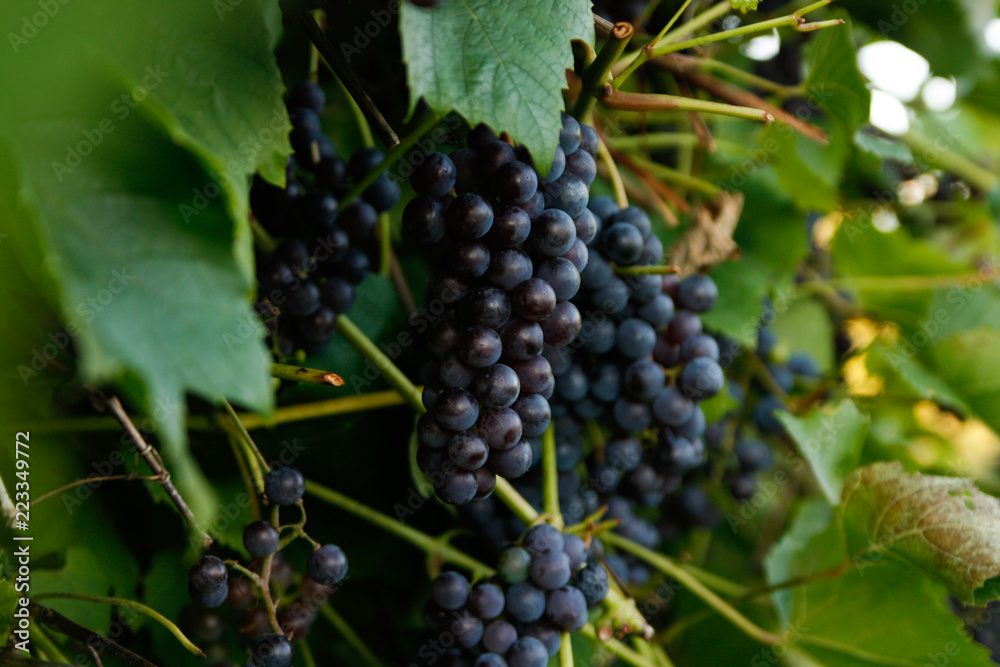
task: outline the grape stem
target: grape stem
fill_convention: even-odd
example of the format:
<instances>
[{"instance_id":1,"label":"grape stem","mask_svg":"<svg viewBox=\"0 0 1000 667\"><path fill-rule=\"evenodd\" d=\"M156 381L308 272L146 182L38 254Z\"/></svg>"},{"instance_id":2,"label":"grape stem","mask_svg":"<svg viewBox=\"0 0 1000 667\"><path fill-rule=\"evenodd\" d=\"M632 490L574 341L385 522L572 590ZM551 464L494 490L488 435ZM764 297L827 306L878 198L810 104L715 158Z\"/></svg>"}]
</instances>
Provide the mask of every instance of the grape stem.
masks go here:
<instances>
[{"instance_id":1,"label":"grape stem","mask_svg":"<svg viewBox=\"0 0 1000 667\"><path fill-rule=\"evenodd\" d=\"M604 541L634 555L673 578L751 638L764 644L773 645L783 641L783 637L759 627L722 599L701 582L691 573L664 556L635 543L615 533L609 533L604 536Z\"/></svg>"},{"instance_id":2,"label":"grape stem","mask_svg":"<svg viewBox=\"0 0 1000 667\"><path fill-rule=\"evenodd\" d=\"M680 272L680 268L674 265L660 265L638 266L622 266L614 265L614 269L615 273L623 275L660 275L677 274Z\"/></svg>"},{"instance_id":3,"label":"grape stem","mask_svg":"<svg viewBox=\"0 0 1000 667\"><path fill-rule=\"evenodd\" d=\"M605 641L601 641L593 625L587 624L580 630L580 634L592 640L605 650L635 667L658 667L657 665L627 646L614 639L609 639Z\"/></svg>"},{"instance_id":4,"label":"grape stem","mask_svg":"<svg viewBox=\"0 0 1000 667\"><path fill-rule=\"evenodd\" d=\"M513 488L509 481L501 477L497 477L497 483L494 493L514 514L517 518L526 524L531 525L538 519L539 514L523 496Z\"/></svg>"},{"instance_id":5,"label":"grape stem","mask_svg":"<svg viewBox=\"0 0 1000 667\"><path fill-rule=\"evenodd\" d=\"M61 492L83 485L109 481L133 480L150 481L159 482L158 476L141 475L133 473L116 475L100 477L88 477L83 479L79 479L36 497L31 500L28 507L32 507L38 503Z\"/></svg>"},{"instance_id":6,"label":"grape stem","mask_svg":"<svg viewBox=\"0 0 1000 667\"><path fill-rule=\"evenodd\" d=\"M171 621L155 610L140 602L123 598L94 595L79 593L63 593L58 592L35 595L33 599L37 602L44 599L70 599L131 609L149 617L160 624L176 637L181 644L191 653L200 657L205 657L204 652L199 648ZM78 639L80 638L73 635L68 635ZM61 628L54 628L61 632Z\"/></svg>"},{"instance_id":7,"label":"grape stem","mask_svg":"<svg viewBox=\"0 0 1000 667\"><path fill-rule=\"evenodd\" d=\"M792 27L800 31L810 31L843 23L841 19L807 24L802 16L807 13L828 4L834 0L821 0L791 14L728 30L712 33L678 42L674 40L684 34L688 34L708 23L715 18L696 26L693 21L673 32L656 38L649 44L642 48L621 73L614 79L613 88L618 89L622 84L638 67L652 59L671 53L713 42L722 41L749 34L785 27ZM726 7L725 11L719 10L719 16L729 11L730 7ZM710 12L706 11L700 16L704 16Z\"/></svg>"},{"instance_id":8,"label":"grape stem","mask_svg":"<svg viewBox=\"0 0 1000 667\"><path fill-rule=\"evenodd\" d=\"M264 489L263 473L271 471L269 464L256 445L245 426L228 400L223 398L223 404L237 432L235 435L244 449L247 460L251 468L258 493L262 493Z\"/></svg>"},{"instance_id":9,"label":"grape stem","mask_svg":"<svg viewBox=\"0 0 1000 667\"><path fill-rule=\"evenodd\" d=\"M304 367L302 366L273 363L271 365L271 376L280 379L304 383L317 384L323 384L335 386L342 386L345 384L342 377L332 372Z\"/></svg>"},{"instance_id":10,"label":"grape stem","mask_svg":"<svg viewBox=\"0 0 1000 667\"><path fill-rule=\"evenodd\" d=\"M543 510L552 517L552 523L561 530L564 526L564 522L560 508L558 488L558 477L556 443L554 424L550 423L542 436L542 461L544 482L543 493Z\"/></svg>"},{"instance_id":11,"label":"grape stem","mask_svg":"<svg viewBox=\"0 0 1000 667\"><path fill-rule=\"evenodd\" d=\"M37 645L40 655L48 661L60 661L57 663L47 663L50 664L60 664L71 665L72 663L59 649L52 639L47 633L38 628L35 635L32 637L33 643Z\"/></svg>"},{"instance_id":12,"label":"grape stem","mask_svg":"<svg viewBox=\"0 0 1000 667\"><path fill-rule=\"evenodd\" d=\"M614 191L616 202L620 208L625 208L629 206L624 182L613 157L607 146L603 138L599 138L598 149L598 156L605 165L608 171L608 177L611 182Z\"/></svg>"},{"instance_id":13,"label":"grape stem","mask_svg":"<svg viewBox=\"0 0 1000 667\"><path fill-rule=\"evenodd\" d=\"M291 13L291 20L296 21L301 25L324 61L338 78L361 109L371 125L387 147L391 148L399 144L399 139L361 84L343 57L329 41L323 31L308 11L299 11Z\"/></svg>"},{"instance_id":14,"label":"grape stem","mask_svg":"<svg viewBox=\"0 0 1000 667\"><path fill-rule=\"evenodd\" d=\"M383 374L385 378L420 415L425 411L422 401L421 393L417 388L384 352L361 331L351 320L344 315L338 315L337 322L339 332L356 351L375 365L376 369Z\"/></svg>"},{"instance_id":15,"label":"grape stem","mask_svg":"<svg viewBox=\"0 0 1000 667\"><path fill-rule=\"evenodd\" d=\"M560 667L574 667L573 653L570 633L566 632L562 633L561 644L559 652L559 663Z\"/></svg>"},{"instance_id":16,"label":"grape stem","mask_svg":"<svg viewBox=\"0 0 1000 667\"><path fill-rule=\"evenodd\" d=\"M214 541L201 526L188 505L172 482L170 476L158 454L151 445L147 443L124 409L120 401L115 395L105 400L103 395L96 390L92 390L92 394L107 406L111 411L114 417L129 435L138 451L152 471L158 482L173 502L192 530L201 540L205 549Z\"/></svg>"},{"instance_id":17,"label":"grape stem","mask_svg":"<svg viewBox=\"0 0 1000 667\"><path fill-rule=\"evenodd\" d=\"M449 562L469 570L476 577L486 577L494 575L496 571L449 544L411 527L387 515L381 513L361 503L320 484L307 479L305 492L327 502L404 540L429 554L441 557L445 562Z\"/></svg>"},{"instance_id":18,"label":"grape stem","mask_svg":"<svg viewBox=\"0 0 1000 667\"><path fill-rule=\"evenodd\" d=\"M275 605L270 593L269 581L270 573L270 563L273 558L273 554L265 558L265 566L262 570L267 575L267 579L245 567L236 561L230 559L223 561L227 566L241 573L253 582L259 589L264 602L270 625L274 632L280 635L284 634L277 619Z\"/></svg>"},{"instance_id":19,"label":"grape stem","mask_svg":"<svg viewBox=\"0 0 1000 667\"><path fill-rule=\"evenodd\" d=\"M600 90L601 86L610 80L612 66L618 61L634 34L634 28L632 24L625 22L620 22L614 24L605 43L594 60L583 72L581 77L582 87L580 95L574 108L573 116L582 121L587 116L592 108L594 100L594 92Z\"/></svg>"},{"instance_id":20,"label":"grape stem","mask_svg":"<svg viewBox=\"0 0 1000 667\"><path fill-rule=\"evenodd\" d=\"M598 96L599 101L605 106L612 109L643 112L660 111L689 111L709 113L771 123L775 118L767 111L751 107L733 105L675 95L625 92L613 89L608 83Z\"/></svg>"}]
</instances>

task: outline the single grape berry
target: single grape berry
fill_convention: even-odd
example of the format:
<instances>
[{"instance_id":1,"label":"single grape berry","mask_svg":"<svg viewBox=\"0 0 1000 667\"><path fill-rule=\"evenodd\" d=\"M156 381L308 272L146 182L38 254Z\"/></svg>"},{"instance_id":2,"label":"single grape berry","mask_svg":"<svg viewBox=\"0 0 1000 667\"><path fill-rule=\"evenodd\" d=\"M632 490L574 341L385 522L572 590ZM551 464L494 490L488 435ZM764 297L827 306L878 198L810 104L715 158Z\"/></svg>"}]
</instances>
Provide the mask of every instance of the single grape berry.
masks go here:
<instances>
[{"instance_id":1,"label":"single grape berry","mask_svg":"<svg viewBox=\"0 0 1000 667\"><path fill-rule=\"evenodd\" d=\"M214 591L226 583L228 574L227 569L222 560L214 556L203 556L192 565L189 572L190 583L193 589L202 593Z\"/></svg>"},{"instance_id":2,"label":"single grape berry","mask_svg":"<svg viewBox=\"0 0 1000 667\"><path fill-rule=\"evenodd\" d=\"M252 652L252 662L255 667L291 667L294 660L294 649L291 643L286 637L276 634L266 634L255 642Z\"/></svg>"},{"instance_id":3,"label":"single grape berry","mask_svg":"<svg viewBox=\"0 0 1000 667\"><path fill-rule=\"evenodd\" d=\"M423 163L416 167L410 181L417 194L439 197L445 196L454 188L457 177L457 169L453 161L448 157L440 153L433 152L426 155Z\"/></svg>"},{"instance_id":4,"label":"single grape berry","mask_svg":"<svg viewBox=\"0 0 1000 667\"><path fill-rule=\"evenodd\" d=\"M256 558L263 558L269 556L277 550L279 543L279 535L276 529L269 523L265 521L255 521L246 526L243 535L243 543L250 555Z\"/></svg>"},{"instance_id":5,"label":"single grape berry","mask_svg":"<svg viewBox=\"0 0 1000 667\"><path fill-rule=\"evenodd\" d=\"M301 499L305 489L305 479L298 470L287 466L272 470L265 478L265 492L269 500L277 505L284 506L294 505Z\"/></svg>"},{"instance_id":6,"label":"single grape berry","mask_svg":"<svg viewBox=\"0 0 1000 667\"><path fill-rule=\"evenodd\" d=\"M470 586L468 580L457 572L449 571L443 573L436 578L432 584L431 591L432 600L440 607L447 610L457 610L465 605L470 595Z\"/></svg>"},{"instance_id":7,"label":"single grape berry","mask_svg":"<svg viewBox=\"0 0 1000 667\"><path fill-rule=\"evenodd\" d=\"M348 570L348 560L343 551L337 545L327 544L313 551L309 556L307 562L307 572L314 581L322 585L333 585L340 582L346 575Z\"/></svg>"},{"instance_id":8,"label":"single grape berry","mask_svg":"<svg viewBox=\"0 0 1000 667\"><path fill-rule=\"evenodd\" d=\"M683 279L678 286L678 300L681 307L697 313L704 312L711 309L718 297L718 289L715 283L709 276L702 274L693 274Z\"/></svg>"}]
</instances>

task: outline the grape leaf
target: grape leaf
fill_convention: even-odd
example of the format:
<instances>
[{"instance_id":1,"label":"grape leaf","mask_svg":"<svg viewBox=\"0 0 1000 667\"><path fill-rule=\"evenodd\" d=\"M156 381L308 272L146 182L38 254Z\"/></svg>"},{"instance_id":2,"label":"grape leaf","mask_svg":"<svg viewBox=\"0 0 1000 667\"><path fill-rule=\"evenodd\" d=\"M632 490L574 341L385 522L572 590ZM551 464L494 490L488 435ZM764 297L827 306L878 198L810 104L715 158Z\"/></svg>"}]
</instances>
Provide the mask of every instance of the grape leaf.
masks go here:
<instances>
[{"instance_id":1,"label":"grape leaf","mask_svg":"<svg viewBox=\"0 0 1000 667\"><path fill-rule=\"evenodd\" d=\"M850 138L869 119L871 94L857 64L855 42L849 18L843 12L834 14L848 22L844 25L832 27L817 32L805 49L805 59L809 72L805 89L814 102L828 114L833 121L842 124Z\"/></svg>"},{"instance_id":2,"label":"grape leaf","mask_svg":"<svg viewBox=\"0 0 1000 667\"><path fill-rule=\"evenodd\" d=\"M777 416L798 446L798 450L807 460L820 486L831 505L837 504L840 499L845 477L856 468L859 463L869 420L868 416L860 412L851 400L846 400L836 406L822 406L803 419L779 410Z\"/></svg>"},{"instance_id":3,"label":"grape leaf","mask_svg":"<svg viewBox=\"0 0 1000 667\"><path fill-rule=\"evenodd\" d=\"M981 492L967 479L906 473L900 462L883 462L864 467L854 472L845 480L841 511L848 549L857 559L885 553L896 557L947 584L952 593L961 599L972 602L975 593L987 580L1000 575L1000 501Z\"/></svg>"},{"instance_id":4,"label":"grape leaf","mask_svg":"<svg viewBox=\"0 0 1000 667\"><path fill-rule=\"evenodd\" d=\"M402 2L400 27L412 110L422 96L436 112L458 111L472 125L483 121L498 131L507 131L532 152L539 167L547 170L552 161L561 126L560 113L564 106L561 90L566 86L565 69L573 67L573 58L570 41L576 39L594 45L594 26L590 3L586 0L516 0L501 3L488 0L453 0L430 10Z\"/></svg>"},{"instance_id":5,"label":"grape leaf","mask_svg":"<svg viewBox=\"0 0 1000 667\"><path fill-rule=\"evenodd\" d=\"M0 66L0 86L20 92L21 103L0 108L0 164L14 195L0 200L0 224L19 250L31 249L30 279L61 313L65 329L37 329L36 347L55 336L71 340L84 381L115 384L138 410L150 416L163 443L162 453L180 491L202 521L210 522L217 510L214 493L185 447L185 392L216 402L225 396L255 410L270 411L269 360L248 302L252 289L252 249L246 208L249 174L259 167L277 180L287 147L287 117L271 126L280 103L281 79L267 49L268 37L255 2L220 16L212 6L197 2L128 4L106 0L87 6L65 5L58 18L36 35L15 62ZM29 367L22 375L25 382L35 382L38 373ZM46 86L27 85L45 79Z\"/></svg>"},{"instance_id":6,"label":"grape leaf","mask_svg":"<svg viewBox=\"0 0 1000 667\"><path fill-rule=\"evenodd\" d=\"M790 579L797 573L797 560L808 543L829 526L833 517L833 512L829 504L820 499L813 499L805 503L798 509L792 522L778 542L772 547L765 560L765 568L768 584L777 584ZM792 608L792 590L778 590L773 595L776 607L783 624L788 625Z\"/></svg>"},{"instance_id":7,"label":"grape leaf","mask_svg":"<svg viewBox=\"0 0 1000 667\"><path fill-rule=\"evenodd\" d=\"M914 350L897 343L891 346L877 341L869 349L866 359L866 365L870 373L887 377L887 387L893 378L898 378L908 395L934 401L962 411L969 411L969 408L955 390L917 358ZM899 390L894 388L887 393L894 393Z\"/></svg>"},{"instance_id":8,"label":"grape leaf","mask_svg":"<svg viewBox=\"0 0 1000 667\"><path fill-rule=\"evenodd\" d=\"M115 558L111 563L104 552L98 553L89 548L73 545L65 552L65 562L62 568L55 570L33 569L31 576L31 590L33 597L43 593L73 593L131 598L135 595L134 587L138 577L138 566L133 559L126 557ZM97 632L102 632L110 622L113 608L107 605L70 599L54 599L44 601L45 605L53 608L76 622Z\"/></svg>"},{"instance_id":9,"label":"grape leaf","mask_svg":"<svg viewBox=\"0 0 1000 667\"><path fill-rule=\"evenodd\" d=\"M757 8L758 0L728 0L733 8L742 12L742 13L746 13L749 11L755 11Z\"/></svg>"},{"instance_id":10,"label":"grape leaf","mask_svg":"<svg viewBox=\"0 0 1000 667\"><path fill-rule=\"evenodd\" d=\"M17 608L19 600L21 596L16 590L13 581L5 578L0 578L0 620L0 636L8 637L10 633L15 627L15 621L13 615Z\"/></svg>"}]
</instances>

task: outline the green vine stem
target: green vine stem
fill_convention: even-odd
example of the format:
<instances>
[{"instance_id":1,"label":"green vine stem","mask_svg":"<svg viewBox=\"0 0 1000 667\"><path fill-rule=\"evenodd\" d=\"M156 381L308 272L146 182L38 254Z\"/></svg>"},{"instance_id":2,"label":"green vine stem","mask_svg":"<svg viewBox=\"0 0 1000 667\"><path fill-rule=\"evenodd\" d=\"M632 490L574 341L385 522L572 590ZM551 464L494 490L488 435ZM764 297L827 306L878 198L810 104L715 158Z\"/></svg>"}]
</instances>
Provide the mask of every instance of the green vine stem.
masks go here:
<instances>
[{"instance_id":1,"label":"green vine stem","mask_svg":"<svg viewBox=\"0 0 1000 667\"><path fill-rule=\"evenodd\" d=\"M681 271L679 267L672 265L629 266L623 266L613 265L614 272L621 275L656 275L677 274Z\"/></svg>"},{"instance_id":2,"label":"green vine stem","mask_svg":"<svg viewBox=\"0 0 1000 667\"><path fill-rule=\"evenodd\" d=\"M277 619L274 599L271 597L269 581L270 577L270 561L266 559L265 565L262 569L262 576L245 567L234 560L228 559L223 562L229 567L241 573L254 583L259 590L261 594L272 630L278 634L284 634Z\"/></svg>"},{"instance_id":3,"label":"green vine stem","mask_svg":"<svg viewBox=\"0 0 1000 667\"><path fill-rule=\"evenodd\" d=\"M617 657L627 662L635 667L658 667L657 665L627 646L614 639L609 639L605 641L601 641L593 625L589 624L580 629L580 634L590 639Z\"/></svg>"},{"instance_id":4,"label":"green vine stem","mask_svg":"<svg viewBox=\"0 0 1000 667\"><path fill-rule=\"evenodd\" d=\"M559 652L559 663L560 667L574 667L574 662L571 638L570 632L562 632L561 644Z\"/></svg>"},{"instance_id":5,"label":"green vine stem","mask_svg":"<svg viewBox=\"0 0 1000 667\"><path fill-rule=\"evenodd\" d=\"M329 604L320 607L320 614L330 622L334 627L344 638L359 654L366 663L372 667L383 667L382 664L341 615Z\"/></svg>"},{"instance_id":6,"label":"green vine stem","mask_svg":"<svg viewBox=\"0 0 1000 667\"><path fill-rule=\"evenodd\" d=\"M317 483L307 480L306 485L306 492L386 531L408 542L427 553L439 556L444 560L469 570L475 578L492 576L495 572L492 568L462 552L449 544L424 533L333 490Z\"/></svg>"},{"instance_id":7,"label":"green vine stem","mask_svg":"<svg viewBox=\"0 0 1000 667\"><path fill-rule=\"evenodd\" d=\"M134 610L149 617L163 626L191 653L200 657L205 657L204 652L199 648L171 621L155 610L139 602L123 598L94 595L79 593L45 593L34 596L33 600L37 602L44 599L71 599L121 607Z\"/></svg>"},{"instance_id":8,"label":"green vine stem","mask_svg":"<svg viewBox=\"0 0 1000 667\"><path fill-rule=\"evenodd\" d=\"M275 378L303 383L333 385L334 386L342 386L345 384L343 378L335 373L327 371L299 366L276 363L272 363L271 368L271 376Z\"/></svg>"},{"instance_id":9,"label":"green vine stem","mask_svg":"<svg viewBox=\"0 0 1000 667\"><path fill-rule=\"evenodd\" d=\"M532 505L504 478L498 476L494 494L513 512L516 517L527 525L531 525L538 519L539 515Z\"/></svg>"},{"instance_id":10,"label":"green vine stem","mask_svg":"<svg viewBox=\"0 0 1000 667\"><path fill-rule=\"evenodd\" d=\"M573 113L575 117L582 120L592 108L594 99L594 93L610 80L612 66L618 61L634 34L634 28L632 24L624 22L615 23L607 40L592 63L587 66L581 77L582 88Z\"/></svg>"},{"instance_id":11,"label":"green vine stem","mask_svg":"<svg viewBox=\"0 0 1000 667\"><path fill-rule=\"evenodd\" d=\"M678 42L671 40L669 34L660 39L655 40L640 50L636 56L616 78L613 85L617 89L641 65L657 57L689 48L754 33L785 27L793 27L797 30L808 31L844 23L839 19L806 25L802 15L828 4L834 0L821 0L789 15L763 21ZM685 35L694 31L691 27L692 23L682 27ZM702 16L709 13L705 11Z\"/></svg>"},{"instance_id":12,"label":"green vine stem","mask_svg":"<svg viewBox=\"0 0 1000 667\"><path fill-rule=\"evenodd\" d=\"M770 645L776 644L782 641L783 637L759 627L722 599L694 576L693 574L664 556L639 545L614 533L609 533L604 536L604 541L636 556L673 578L751 638L759 642Z\"/></svg>"},{"instance_id":13,"label":"green vine stem","mask_svg":"<svg viewBox=\"0 0 1000 667\"><path fill-rule=\"evenodd\" d=\"M629 152L641 150L652 150L666 148L695 147L701 144L700 138L696 134L677 132L652 132L647 134L629 135L624 135L614 138L611 142L611 148L617 152ZM747 151L746 147L723 139L714 138L716 145L727 150L740 151Z\"/></svg>"},{"instance_id":14,"label":"green vine stem","mask_svg":"<svg viewBox=\"0 0 1000 667\"><path fill-rule=\"evenodd\" d=\"M684 173L639 156L630 157L637 164L662 180L714 197L718 196L722 190L711 182Z\"/></svg>"},{"instance_id":15,"label":"green vine stem","mask_svg":"<svg viewBox=\"0 0 1000 667\"><path fill-rule=\"evenodd\" d=\"M608 83L598 99L605 106L612 109L643 112L660 111L681 111L711 113L769 123L775 118L766 111L751 107L739 106L675 95L660 94L633 93L614 90Z\"/></svg>"},{"instance_id":16,"label":"green vine stem","mask_svg":"<svg viewBox=\"0 0 1000 667\"><path fill-rule=\"evenodd\" d=\"M424 412L421 393L416 387L385 353L360 330L351 320L344 315L338 315L337 319L338 331L356 351L375 365L385 378L406 400L419 414Z\"/></svg>"},{"instance_id":17,"label":"green vine stem","mask_svg":"<svg viewBox=\"0 0 1000 667\"><path fill-rule=\"evenodd\" d=\"M557 459L554 423L550 423L542 436L542 466L544 483L543 492L543 510L552 517L554 525L561 530L564 526L563 518L561 514L559 499Z\"/></svg>"},{"instance_id":18,"label":"green vine stem","mask_svg":"<svg viewBox=\"0 0 1000 667\"><path fill-rule=\"evenodd\" d=\"M656 47L655 46L669 31L672 26L673 26L690 4L692 0L685 0L682 6L676 11L674 15L654 38L650 43L650 46Z\"/></svg>"},{"instance_id":19,"label":"green vine stem","mask_svg":"<svg viewBox=\"0 0 1000 667\"><path fill-rule=\"evenodd\" d=\"M628 207L628 201L625 184L615 161L606 143L602 137L598 144L598 156L607 169L608 177L612 185L616 202L620 208L624 208Z\"/></svg>"},{"instance_id":20,"label":"green vine stem","mask_svg":"<svg viewBox=\"0 0 1000 667\"><path fill-rule=\"evenodd\" d=\"M223 405L237 432L236 436L244 450L247 461L251 468L258 493L263 492L263 474L270 471L270 467L267 461L256 445L245 426L231 404L227 399L223 399Z\"/></svg>"},{"instance_id":21,"label":"green vine stem","mask_svg":"<svg viewBox=\"0 0 1000 667\"><path fill-rule=\"evenodd\" d=\"M933 160L937 165L957 174L977 187L987 193L995 189L1000 181L998 175L983 167L972 160L956 152L940 141L935 141L915 131L911 131L903 137L903 141L913 150L923 156L936 156Z\"/></svg>"}]
</instances>

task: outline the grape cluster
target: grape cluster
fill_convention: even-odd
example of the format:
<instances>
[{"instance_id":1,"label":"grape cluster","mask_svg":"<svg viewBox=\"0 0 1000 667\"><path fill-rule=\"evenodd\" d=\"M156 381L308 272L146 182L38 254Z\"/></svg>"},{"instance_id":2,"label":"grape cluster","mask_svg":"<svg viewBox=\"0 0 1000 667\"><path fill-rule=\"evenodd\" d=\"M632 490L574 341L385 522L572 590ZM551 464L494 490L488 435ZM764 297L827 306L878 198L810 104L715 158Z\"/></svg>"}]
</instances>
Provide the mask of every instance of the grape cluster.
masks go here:
<instances>
[{"instance_id":1,"label":"grape cluster","mask_svg":"<svg viewBox=\"0 0 1000 667\"><path fill-rule=\"evenodd\" d=\"M437 649L447 646L443 664L453 667L544 667L560 649L562 633L579 631L588 622L588 610L600 604L608 593L609 581L607 572L592 556L592 551L579 536L562 533L550 524L538 524L526 532L520 546L508 548L499 556L498 576L474 585L457 572L444 572L432 583L432 599L425 608L425 620L438 639L425 644L414 667L443 659Z\"/></svg>"},{"instance_id":2,"label":"grape cluster","mask_svg":"<svg viewBox=\"0 0 1000 667\"><path fill-rule=\"evenodd\" d=\"M346 577L348 566L346 555L337 545L328 544L315 548L307 558L305 576L301 577L293 595L289 595L295 586L296 576L289 562L279 553L280 533L271 522L257 520L246 525L242 538L244 547L253 559L249 568L261 577L265 568L265 559L271 558L269 588L274 598L291 600L276 609L276 618L282 634L273 632L269 615L261 598L259 588L242 574L230 580L227 564L215 555L202 556L192 565L189 572L189 591L193 601L200 609L192 613L191 623L197 636L206 642L218 642L225 624L217 609L224 604L242 612L239 622L240 633L251 643L251 660L253 667L290 667L294 659L293 643L305 637L317 616L319 608L329 600L338 584ZM290 467L282 467L271 471L265 479L265 494L268 501L279 506L299 504L304 490L304 480L300 472Z\"/></svg>"},{"instance_id":3,"label":"grape cluster","mask_svg":"<svg viewBox=\"0 0 1000 667\"><path fill-rule=\"evenodd\" d=\"M379 214L392 208L400 199L399 183L382 173L358 198L342 208L339 203L352 184L360 181L380 163L384 156L377 148L358 149L346 162L338 156L334 144L322 131L319 116L326 103L321 88L306 81L292 89L286 102L293 127L289 137L294 153L288 162L284 189L256 178L249 197L254 217L280 242L271 254L258 256L257 277L259 288L257 308L261 314L281 314L267 320L272 346L279 357L288 357L298 348L312 353L329 341L335 331L336 315L346 313L355 302L355 287L364 280L370 268L369 247L373 244Z\"/></svg>"},{"instance_id":4,"label":"grape cluster","mask_svg":"<svg viewBox=\"0 0 1000 667\"><path fill-rule=\"evenodd\" d=\"M468 146L447 156L432 152L415 171L410 182L418 195L403 211L403 227L410 237L426 245L438 268L432 279L427 302L442 313L428 330L426 341L431 358L424 368L424 404L428 411L418 423L419 467L430 477L441 500L458 505L491 495L498 476L515 479L527 472L535 459L532 441L546 429L552 416L549 401L556 387L552 369L542 349L567 346L581 330L581 314L574 302L588 258L587 244L597 231L593 217L586 208L590 184L596 175L597 134L566 114L553 162L545 177L538 175L529 152L499 139L493 131L480 124L469 133Z\"/></svg>"}]
</instances>

